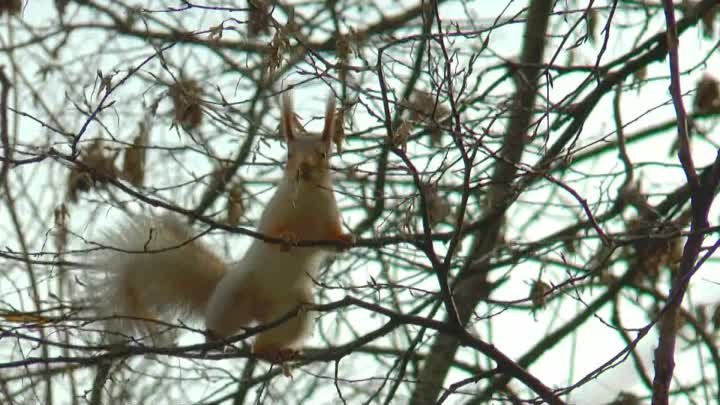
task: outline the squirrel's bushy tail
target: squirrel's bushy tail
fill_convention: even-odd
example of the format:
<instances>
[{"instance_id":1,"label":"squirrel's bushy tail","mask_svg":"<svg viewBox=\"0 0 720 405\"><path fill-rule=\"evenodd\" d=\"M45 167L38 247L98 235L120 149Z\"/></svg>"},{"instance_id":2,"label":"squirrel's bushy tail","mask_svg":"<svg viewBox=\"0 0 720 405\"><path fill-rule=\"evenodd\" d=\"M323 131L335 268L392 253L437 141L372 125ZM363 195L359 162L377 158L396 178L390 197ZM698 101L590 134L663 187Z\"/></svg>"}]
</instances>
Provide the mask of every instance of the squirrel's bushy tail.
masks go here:
<instances>
[{"instance_id":1,"label":"squirrel's bushy tail","mask_svg":"<svg viewBox=\"0 0 720 405\"><path fill-rule=\"evenodd\" d=\"M109 317L106 327L111 341L126 340L131 336L141 338L145 335L154 335L160 332L159 323L154 321L173 323L186 320L181 317L196 315L202 316L209 298L218 282L226 270L225 264L198 239L198 235L176 217L168 215L157 217L142 215L118 225L116 229L106 231L102 242L103 248L93 261L92 267L101 271L91 284L96 300L96 308L100 317Z\"/></svg>"}]
</instances>

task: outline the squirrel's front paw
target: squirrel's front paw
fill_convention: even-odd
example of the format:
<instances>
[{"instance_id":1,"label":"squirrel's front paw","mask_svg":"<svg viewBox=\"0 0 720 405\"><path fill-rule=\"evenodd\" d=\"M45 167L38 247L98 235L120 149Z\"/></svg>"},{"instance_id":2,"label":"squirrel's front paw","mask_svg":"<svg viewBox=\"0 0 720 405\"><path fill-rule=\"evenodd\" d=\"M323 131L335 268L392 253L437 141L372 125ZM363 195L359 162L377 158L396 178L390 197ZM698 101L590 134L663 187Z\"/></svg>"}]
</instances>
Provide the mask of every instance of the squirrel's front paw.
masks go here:
<instances>
[{"instance_id":1,"label":"squirrel's front paw","mask_svg":"<svg viewBox=\"0 0 720 405\"><path fill-rule=\"evenodd\" d=\"M284 376L292 378L291 367L286 363L293 360L299 356L300 352L297 350L289 348L265 348L261 349L256 349L255 352L256 356L273 364L279 365L282 368Z\"/></svg>"},{"instance_id":2,"label":"squirrel's front paw","mask_svg":"<svg viewBox=\"0 0 720 405\"><path fill-rule=\"evenodd\" d=\"M289 230L285 229L279 229L273 232L272 232L271 236L282 240L281 247L281 251L289 251L292 247L297 245L299 238L295 233Z\"/></svg>"},{"instance_id":3,"label":"squirrel's front paw","mask_svg":"<svg viewBox=\"0 0 720 405\"><path fill-rule=\"evenodd\" d=\"M221 336L209 329L205 329L205 343L214 345L223 340ZM205 347L207 348L202 349L201 353L204 358L212 348L209 347ZM227 350L227 345L224 345L218 348L223 352Z\"/></svg>"},{"instance_id":4,"label":"squirrel's front paw","mask_svg":"<svg viewBox=\"0 0 720 405\"><path fill-rule=\"evenodd\" d=\"M344 251L349 249L356 243L356 239L354 235L350 234L342 234L342 233L337 236L337 240L341 243L338 247L338 251Z\"/></svg>"}]
</instances>

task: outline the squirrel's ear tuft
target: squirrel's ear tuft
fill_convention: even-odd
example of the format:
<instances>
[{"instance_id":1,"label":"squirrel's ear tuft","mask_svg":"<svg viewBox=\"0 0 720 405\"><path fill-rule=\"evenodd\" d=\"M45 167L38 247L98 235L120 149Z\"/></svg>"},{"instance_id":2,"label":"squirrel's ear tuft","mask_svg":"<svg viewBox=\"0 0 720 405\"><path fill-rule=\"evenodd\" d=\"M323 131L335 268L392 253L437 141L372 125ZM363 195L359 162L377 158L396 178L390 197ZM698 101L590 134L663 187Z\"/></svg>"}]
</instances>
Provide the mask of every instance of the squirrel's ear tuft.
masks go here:
<instances>
[{"instance_id":1,"label":"squirrel's ear tuft","mask_svg":"<svg viewBox=\"0 0 720 405\"><path fill-rule=\"evenodd\" d=\"M336 107L334 95L331 93L329 96L326 107L324 127L322 134L322 139L329 145L332 141L334 136L335 130L335 111Z\"/></svg>"},{"instance_id":2,"label":"squirrel's ear tuft","mask_svg":"<svg viewBox=\"0 0 720 405\"><path fill-rule=\"evenodd\" d=\"M287 142L291 142L296 139L294 129L294 121L295 121L293 108L292 101L292 97L289 90L283 94L282 99L281 133Z\"/></svg>"}]
</instances>

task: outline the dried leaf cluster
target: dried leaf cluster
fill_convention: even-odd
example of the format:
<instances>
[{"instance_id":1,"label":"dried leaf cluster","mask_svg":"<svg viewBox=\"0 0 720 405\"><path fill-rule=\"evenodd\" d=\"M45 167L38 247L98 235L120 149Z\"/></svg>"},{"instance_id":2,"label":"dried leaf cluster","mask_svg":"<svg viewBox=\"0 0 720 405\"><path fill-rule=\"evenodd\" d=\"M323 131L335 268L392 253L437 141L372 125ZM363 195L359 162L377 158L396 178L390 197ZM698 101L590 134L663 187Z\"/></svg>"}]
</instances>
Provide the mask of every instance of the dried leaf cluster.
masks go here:
<instances>
[{"instance_id":1,"label":"dried leaf cluster","mask_svg":"<svg viewBox=\"0 0 720 405\"><path fill-rule=\"evenodd\" d=\"M423 185L423 190L429 223L433 227L440 223L445 222L451 214L452 210L449 202L445 195L441 197L437 183Z\"/></svg>"},{"instance_id":2,"label":"dried leaf cluster","mask_svg":"<svg viewBox=\"0 0 720 405\"><path fill-rule=\"evenodd\" d=\"M119 152L112 153L105 150L102 140L96 138L87 148L82 150L78 159L80 164L71 170L67 181L67 199L75 203L80 193L89 191L93 186L102 188L107 184L108 180L116 179L118 174L115 165L115 160Z\"/></svg>"},{"instance_id":3,"label":"dried leaf cluster","mask_svg":"<svg viewBox=\"0 0 720 405\"><path fill-rule=\"evenodd\" d=\"M196 80L187 80L181 80L173 84L169 90L169 94L172 99L174 106L174 116L175 122L179 123L183 128L190 129L197 129L201 124L203 119L203 115L201 103L201 98L204 92Z\"/></svg>"},{"instance_id":4,"label":"dried leaf cluster","mask_svg":"<svg viewBox=\"0 0 720 405\"><path fill-rule=\"evenodd\" d=\"M246 211L244 199L245 191L242 181L236 181L229 190L226 209L226 221L228 225L236 226L240 225L242 217Z\"/></svg>"},{"instance_id":5,"label":"dried leaf cluster","mask_svg":"<svg viewBox=\"0 0 720 405\"><path fill-rule=\"evenodd\" d=\"M82 149L78 160L78 164L71 169L66 183L67 193L66 200L73 202L77 202L79 195L96 187L101 189L105 187L110 180L124 179L136 187L142 187L144 182L145 174L146 153L149 132L141 122L139 133L134 139L132 144L124 149L124 157L122 169L117 168L115 162L121 151L117 150L113 152L106 149L101 139L96 139L86 148Z\"/></svg>"},{"instance_id":6,"label":"dried leaf cluster","mask_svg":"<svg viewBox=\"0 0 720 405\"><path fill-rule=\"evenodd\" d=\"M391 140L393 144L405 153L407 153L407 143L410 136L410 132L412 128L412 124L407 120L402 119L398 127L395 131Z\"/></svg>"},{"instance_id":7,"label":"dried leaf cluster","mask_svg":"<svg viewBox=\"0 0 720 405\"><path fill-rule=\"evenodd\" d=\"M146 150L148 134L144 124L140 123L140 132L135 138L132 145L126 148L124 158L122 171L124 178L137 187L142 187L144 182L146 155Z\"/></svg>"},{"instance_id":8,"label":"dried leaf cluster","mask_svg":"<svg viewBox=\"0 0 720 405\"><path fill-rule=\"evenodd\" d=\"M337 57L340 66L338 75L340 83L347 86L347 78L349 71L350 58L354 45L352 41L354 35L348 34L342 34L337 36L336 45L337 53Z\"/></svg>"},{"instance_id":9,"label":"dried leaf cluster","mask_svg":"<svg viewBox=\"0 0 720 405\"><path fill-rule=\"evenodd\" d=\"M264 0L249 0L248 3L249 12L248 17L247 29L249 37L253 38L261 34L269 34L270 30L270 18L268 1Z\"/></svg>"},{"instance_id":10,"label":"dried leaf cluster","mask_svg":"<svg viewBox=\"0 0 720 405\"><path fill-rule=\"evenodd\" d=\"M698 83L694 101L694 108L697 113L716 113L720 112L720 84L716 79L706 73Z\"/></svg>"},{"instance_id":11,"label":"dried leaf cluster","mask_svg":"<svg viewBox=\"0 0 720 405\"><path fill-rule=\"evenodd\" d=\"M290 46L289 38L285 28L281 28L277 29L270 43L266 60L265 70L267 75L271 75L282 65L283 57Z\"/></svg>"},{"instance_id":12,"label":"dried leaf cluster","mask_svg":"<svg viewBox=\"0 0 720 405\"><path fill-rule=\"evenodd\" d=\"M680 230L673 224L647 220L637 217L632 219L626 224L627 232L632 239L631 250L628 254L629 265L638 267L638 273L641 277L654 283L660 275L660 271L664 267L674 270L682 256L682 239L678 237L667 237L666 235Z\"/></svg>"},{"instance_id":13,"label":"dried leaf cluster","mask_svg":"<svg viewBox=\"0 0 720 405\"><path fill-rule=\"evenodd\" d=\"M10 15L14 15L19 14L22 10L23 5L22 0L4 0L0 2L0 15L6 13Z\"/></svg>"},{"instance_id":14,"label":"dried leaf cluster","mask_svg":"<svg viewBox=\"0 0 720 405\"><path fill-rule=\"evenodd\" d=\"M345 108L337 109L335 116L334 127L333 142L335 145L338 153L342 153L344 141L346 136L344 128L345 118Z\"/></svg>"},{"instance_id":15,"label":"dried leaf cluster","mask_svg":"<svg viewBox=\"0 0 720 405\"><path fill-rule=\"evenodd\" d=\"M410 101L408 106L410 110L410 119L423 124L430 135L431 144L434 146L439 144L442 136L441 122L449 116L450 112L447 107L440 103L439 99L430 93L423 91L416 91Z\"/></svg>"},{"instance_id":16,"label":"dried leaf cluster","mask_svg":"<svg viewBox=\"0 0 720 405\"><path fill-rule=\"evenodd\" d=\"M715 21L718 11L720 11L720 7L716 6L711 8L701 16L701 19L703 36L708 39L712 39L714 37L715 27Z\"/></svg>"},{"instance_id":17,"label":"dried leaf cluster","mask_svg":"<svg viewBox=\"0 0 720 405\"><path fill-rule=\"evenodd\" d=\"M69 213L65 204L62 204L54 210L54 222L55 226L54 233L54 243L57 250L60 254L64 253L66 249L67 243L68 230L67 225L67 218L69 217Z\"/></svg>"},{"instance_id":18,"label":"dried leaf cluster","mask_svg":"<svg viewBox=\"0 0 720 405\"><path fill-rule=\"evenodd\" d=\"M544 307L547 302L547 299L552 288L549 284L539 279L534 281L531 285L529 296L534 309L540 309Z\"/></svg>"},{"instance_id":19,"label":"dried leaf cluster","mask_svg":"<svg viewBox=\"0 0 720 405\"><path fill-rule=\"evenodd\" d=\"M625 392L621 392L616 398L610 405L640 405L641 403L640 398L633 394Z\"/></svg>"}]
</instances>

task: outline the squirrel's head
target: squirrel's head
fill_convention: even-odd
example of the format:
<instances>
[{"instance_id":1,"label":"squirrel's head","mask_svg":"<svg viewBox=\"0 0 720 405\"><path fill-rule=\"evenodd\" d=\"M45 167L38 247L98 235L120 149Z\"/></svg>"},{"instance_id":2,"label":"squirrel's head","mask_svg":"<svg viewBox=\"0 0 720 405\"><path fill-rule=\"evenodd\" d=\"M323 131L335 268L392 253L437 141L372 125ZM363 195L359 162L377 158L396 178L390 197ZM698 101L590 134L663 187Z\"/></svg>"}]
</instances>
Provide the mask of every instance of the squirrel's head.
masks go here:
<instances>
[{"instance_id":1,"label":"squirrel's head","mask_svg":"<svg viewBox=\"0 0 720 405\"><path fill-rule=\"evenodd\" d=\"M335 101L331 94L328 100L325 114L323 130L321 134L305 134L300 136L291 98L289 92L285 92L282 101L282 118L281 131L287 143L288 152L285 170L287 177L296 181L320 182L329 178L329 161L334 130L335 114Z\"/></svg>"}]
</instances>

